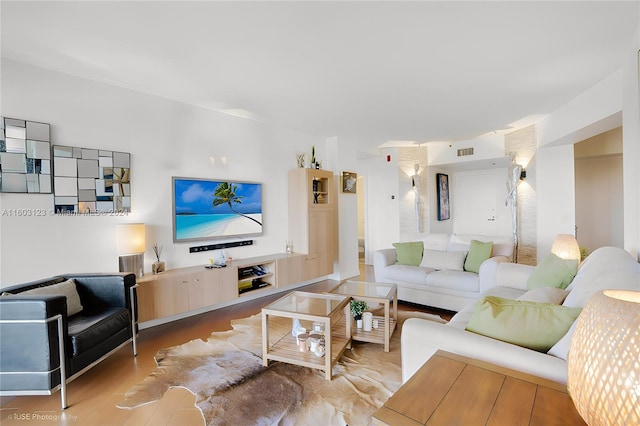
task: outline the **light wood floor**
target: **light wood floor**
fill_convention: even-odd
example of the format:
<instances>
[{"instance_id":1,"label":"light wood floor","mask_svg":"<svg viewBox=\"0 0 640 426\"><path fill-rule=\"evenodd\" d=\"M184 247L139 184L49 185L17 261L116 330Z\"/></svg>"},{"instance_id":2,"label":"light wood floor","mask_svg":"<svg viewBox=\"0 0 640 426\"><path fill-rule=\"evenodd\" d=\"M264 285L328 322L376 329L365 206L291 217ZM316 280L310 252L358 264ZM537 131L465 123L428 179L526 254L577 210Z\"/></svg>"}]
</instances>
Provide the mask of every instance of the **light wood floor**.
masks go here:
<instances>
[{"instance_id":1,"label":"light wood floor","mask_svg":"<svg viewBox=\"0 0 640 426\"><path fill-rule=\"evenodd\" d=\"M131 410L117 409L116 404L124 399L124 393L135 384L141 381L156 368L154 356L159 349L177 345L196 339L207 339L211 332L231 329L230 321L259 313L262 307L281 297L285 293L279 293L170 323L143 330L139 333L137 358L132 356L131 344L126 346L69 384L67 390L69 408L61 412L59 392L49 396L26 396L4 399L0 411L0 422L1 426L20 425L74 425L78 426L93 425L160 425L201 426L205 422L200 412L195 406L195 396L183 388L175 388L166 393L161 400ZM338 285L337 281L326 280L299 289L317 292L327 291ZM371 267L363 267L360 280L372 280ZM399 309L429 311L417 306L400 304ZM447 313L436 312L445 319L449 319Z\"/></svg>"}]
</instances>

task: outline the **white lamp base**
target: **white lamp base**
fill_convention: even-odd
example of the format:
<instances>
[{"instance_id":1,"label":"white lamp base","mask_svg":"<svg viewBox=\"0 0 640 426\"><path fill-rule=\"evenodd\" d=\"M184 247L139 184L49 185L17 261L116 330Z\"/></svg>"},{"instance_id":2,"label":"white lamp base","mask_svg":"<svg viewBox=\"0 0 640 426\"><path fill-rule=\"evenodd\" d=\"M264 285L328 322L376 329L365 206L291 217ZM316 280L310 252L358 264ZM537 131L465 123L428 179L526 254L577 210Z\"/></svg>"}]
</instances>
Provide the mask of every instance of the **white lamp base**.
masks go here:
<instances>
[{"instance_id":1,"label":"white lamp base","mask_svg":"<svg viewBox=\"0 0 640 426\"><path fill-rule=\"evenodd\" d=\"M129 272L134 273L137 277L141 278L144 274L144 253L138 253L140 254L122 255L119 256L119 272Z\"/></svg>"}]
</instances>

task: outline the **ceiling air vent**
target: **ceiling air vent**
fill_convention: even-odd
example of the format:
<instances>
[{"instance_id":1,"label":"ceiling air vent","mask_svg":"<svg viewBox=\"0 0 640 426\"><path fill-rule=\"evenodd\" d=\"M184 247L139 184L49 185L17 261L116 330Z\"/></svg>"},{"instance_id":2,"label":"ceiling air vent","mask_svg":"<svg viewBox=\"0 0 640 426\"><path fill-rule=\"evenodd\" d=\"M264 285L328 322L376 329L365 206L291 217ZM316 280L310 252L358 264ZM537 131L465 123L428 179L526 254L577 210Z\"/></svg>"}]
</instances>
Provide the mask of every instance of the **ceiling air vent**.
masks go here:
<instances>
[{"instance_id":1,"label":"ceiling air vent","mask_svg":"<svg viewBox=\"0 0 640 426\"><path fill-rule=\"evenodd\" d=\"M460 149L457 150L457 156L459 157L473 155L474 153L474 148L472 147L468 148Z\"/></svg>"}]
</instances>

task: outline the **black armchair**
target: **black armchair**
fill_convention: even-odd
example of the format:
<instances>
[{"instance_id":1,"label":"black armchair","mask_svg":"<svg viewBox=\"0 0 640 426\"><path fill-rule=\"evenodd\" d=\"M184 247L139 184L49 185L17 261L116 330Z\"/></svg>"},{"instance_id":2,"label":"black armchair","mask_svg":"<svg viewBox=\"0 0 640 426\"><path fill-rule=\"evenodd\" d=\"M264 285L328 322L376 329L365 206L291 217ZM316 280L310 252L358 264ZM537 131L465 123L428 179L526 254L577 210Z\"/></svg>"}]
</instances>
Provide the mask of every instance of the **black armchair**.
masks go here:
<instances>
[{"instance_id":1,"label":"black armchair","mask_svg":"<svg viewBox=\"0 0 640 426\"><path fill-rule=\"evenodd\" d=\"M66 409L66 384L126 344L132 342L134 357L137 352L136 340L137 330L137 302L135 274L76 274L56 277L4 288L0 304L0 396L39 395L50 395L60 389L62 409ZM60 294L21 294L36 289L39 293L44 288L62 283L73 278L81 304L81 311L70 316L66 313L68 297Z\"/></svg>"}]
</instances>

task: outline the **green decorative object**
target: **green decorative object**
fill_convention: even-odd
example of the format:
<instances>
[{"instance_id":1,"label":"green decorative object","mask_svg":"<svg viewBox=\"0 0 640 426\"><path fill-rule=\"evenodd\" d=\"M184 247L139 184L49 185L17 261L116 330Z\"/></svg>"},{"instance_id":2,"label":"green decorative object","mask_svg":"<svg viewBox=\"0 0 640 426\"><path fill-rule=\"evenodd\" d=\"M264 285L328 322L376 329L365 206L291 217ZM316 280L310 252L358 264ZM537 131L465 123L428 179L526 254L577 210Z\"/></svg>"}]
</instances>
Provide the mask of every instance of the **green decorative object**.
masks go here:
<instances>
[{"instance_id":1,"label":"green decorative object","mask_svg":"<svg viewBox=\"0 0 640 426\"><path fill-rule=\"evenodd\" d=\"M527 290L540 287L554 287L564 289L570 284L577 272L578 264L578 260L570 259L563 259L550 252L535 268L528 279L527 284Z\"/></svg>"},{"instance_id":2,"label":"green decorative object","mask_svg":"<svg viewBox=\"0 0 640 426\"><path fill-rule=\"evenodd\" d=\"M359 300L352 300L351 303L351 311L356 321L361 319L362 318L362 314L368 307L367 303L365 301Z\"/></svg>"},{"instance_id":3,"label":"green decorative object","mask_svg":"<svg viewBox=\"0 0 640 426\"><path fill-rule=\"evenodd\" d=\"M484 261L488 259L492 256L493 242L486 242L486 243L475 240L472 240L470 244L470 249L465 262L464 267L465 270L471 272L479 273L480 266Z\"/></svg>"},{"instance_id":4,"label":"green decorative object","mask_svg":"<svg viewBox=\"0 0 640 426\"><path fill-rule=\"evenodd\" d=\"M396 259L398 264L408 265L413 266L419 266L422 260L424 247L422 241L415 241L417 242L394 243L392 244L396 251Z\"/></svg>"}]
</instances>

